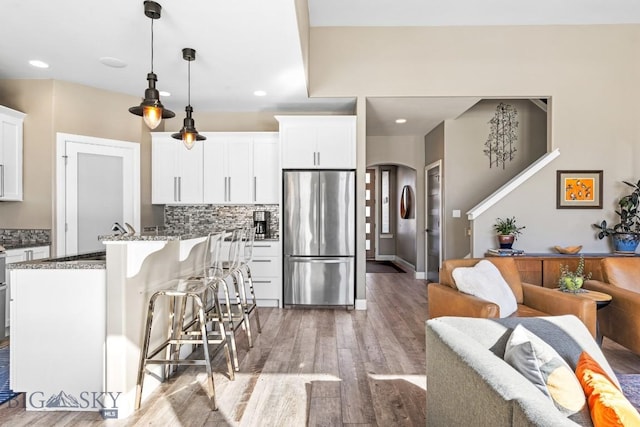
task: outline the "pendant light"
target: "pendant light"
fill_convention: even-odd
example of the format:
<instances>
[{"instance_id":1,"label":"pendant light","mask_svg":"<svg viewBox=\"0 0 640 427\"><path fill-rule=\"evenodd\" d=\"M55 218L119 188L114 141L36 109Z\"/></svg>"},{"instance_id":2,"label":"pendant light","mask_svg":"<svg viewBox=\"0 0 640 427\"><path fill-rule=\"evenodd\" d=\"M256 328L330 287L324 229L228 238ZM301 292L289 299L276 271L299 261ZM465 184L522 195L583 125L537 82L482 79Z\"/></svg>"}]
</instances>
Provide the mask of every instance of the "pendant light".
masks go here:
<instances>
[{"instance_id":1,"label":"pendant light","mask_svg":"<svg viewBox=\"0 0 640 427\"><path fill-rule=\"evenodd\" d=\"M161 17L161 5L155 2L150 0L144 1L144 12L147 17L151 18L151 72L147 74L148 87L145 91L145 95L143 100L139 106L129 108L130 112L138 116L142 116L145 122L150 129L155 129L160 123L163 118L171 118L175 117L175 113L165 108L160 101L159 93L155 86L157 81L157 76L153 70L153 22Z\"/></svg>"},{"instance_id":2,"label":"pendant light","mask_svg":"<svg viewBox=\"0 0 640 427\"><path fill-rule=\"evenodd\" d=\"M185 109L186 113L186 116L183 122L183 126L180 132L172 134L172 137L176 139L182 140L187 149L191 149L194 145L196 141L203 141L207 138L199 134L195 127L195 122L192 117L193 109L190 104L190 63L195 60L196 52L193 48L184 48L182 51L184 60L188 61L188 104Z\"/></svg>"}]
</instances>

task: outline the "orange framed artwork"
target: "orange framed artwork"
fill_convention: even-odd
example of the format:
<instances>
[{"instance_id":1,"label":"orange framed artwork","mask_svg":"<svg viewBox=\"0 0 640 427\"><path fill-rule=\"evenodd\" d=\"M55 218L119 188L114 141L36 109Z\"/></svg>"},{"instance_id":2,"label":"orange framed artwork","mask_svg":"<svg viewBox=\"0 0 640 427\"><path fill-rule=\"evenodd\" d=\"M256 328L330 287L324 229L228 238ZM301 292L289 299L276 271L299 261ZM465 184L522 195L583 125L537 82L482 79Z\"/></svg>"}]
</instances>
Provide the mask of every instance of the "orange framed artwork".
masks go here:
<instances>
[{"instance_id":1,"label":"orange framed artwork","mask_svg":"<svg viewBox=\"0 0 640 427\"><path fill-rule=\"evenodd\" d=\"M602 209L602 185L603 171L557 170L557 209L578 209L582 208L589 209Z\"/></svg>"}]
</instances>

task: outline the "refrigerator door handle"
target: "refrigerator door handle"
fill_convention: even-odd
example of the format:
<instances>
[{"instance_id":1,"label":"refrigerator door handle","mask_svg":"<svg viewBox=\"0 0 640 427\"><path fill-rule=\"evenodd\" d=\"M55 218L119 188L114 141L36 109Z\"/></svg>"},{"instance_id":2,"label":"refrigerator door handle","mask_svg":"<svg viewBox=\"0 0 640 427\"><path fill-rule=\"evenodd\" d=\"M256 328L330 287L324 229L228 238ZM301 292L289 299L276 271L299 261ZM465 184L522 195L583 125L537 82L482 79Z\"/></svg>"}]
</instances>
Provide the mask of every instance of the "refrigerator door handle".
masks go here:
<instances>
[{"instance_id":1,"label":"refrigerator door handle","mask_svg":"<svg viewBox=\"0 0 640 427\"><path fill-rule=\"evenodd\" d=\"M306 257L300 257L290 256L289 259L295 261L309 263L333 264L348 263L354 258L351 257L343 257L339 258L335 257L312 257L314 258Z\"/></svg>"},{"instance_id":2,"label":"refrigerator door handle","mask_svg":"<svg viewBox=\"0 0 640 427\"><path fill-rule=\"evenodd\" d=\"M325 187L324 183L320 180L320 189L319 208L318 206L319 212L319 225L320 245L321 249L325 244L325 238L324 234L325 232L324 228L325 214L324 208L325 202Z\"/></svg>"}]
</instances>

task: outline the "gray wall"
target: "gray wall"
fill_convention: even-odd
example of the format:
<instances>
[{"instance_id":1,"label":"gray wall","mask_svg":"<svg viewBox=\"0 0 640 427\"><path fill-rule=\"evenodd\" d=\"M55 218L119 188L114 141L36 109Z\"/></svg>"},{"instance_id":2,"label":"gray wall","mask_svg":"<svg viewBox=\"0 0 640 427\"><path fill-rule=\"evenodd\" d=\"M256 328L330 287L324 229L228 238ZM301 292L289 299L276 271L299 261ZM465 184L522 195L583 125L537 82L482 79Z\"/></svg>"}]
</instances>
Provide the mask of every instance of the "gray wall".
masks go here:
<instances>
[{"instance_id":1,"label":"gray wall","mask_svg":"<svg viewBox=\"0 0 640 427\"><path fill-rule=\"evenodd\" d=\"M415 171L415 184L414 191L416 196L415 201L415 230L424 230L424 185L425 149L424 134L419 136L371 137L366 137L366 161L367 167L383 164L393 164L399 166L405 166ZM415 272L424 272L424 233L416 233L415 238ZM396 240L396 252L398 245Z\"/></svg>"},{"instance_id":2,"label":"gray wall","mask_svg":"<svg viewBox=\"0 0 640 427\"><path fill-rule=\"evenodd\" d=\"M470 253L471 242L467 231L470 226L466 214L468 210L483 200L545 153L547 145L546 113L528 100L483 100L455 120L445 121L444 142L444 178L443 183L446 195L443 205L444 233L443 259L464 257ZM488 123L494 115L499 101L511 105L517 109L518 128L515 158L506 164L504 170L501 166L489 168L489 159L483 152L485 143L490 132ZM452 217L453 210L460 210L462 215L458 218ZM504 210L500 216L511 216L510 211Z\"/></svg>"},{"instance_id":3,"label":"gray wall","mask_svg":"<svg viewBox=\"0 0 640 427\"><path fill-rule=\"evenodd\" d=\"M396 215L397 220L396 225L396 255L403 260L415 267L417 263L417 250L416 243L417 237L416 226L417 222L416 211L416 204L417 196L415 192L416 186L416 170L401 166L399 166L397 170L396 196L396 201L394 209L396 213L400 213L400 202L402 191L405 186L409 186L411 205L409 212L408 218L402 218L400 214Z\"/></svg>"}]
</instances>

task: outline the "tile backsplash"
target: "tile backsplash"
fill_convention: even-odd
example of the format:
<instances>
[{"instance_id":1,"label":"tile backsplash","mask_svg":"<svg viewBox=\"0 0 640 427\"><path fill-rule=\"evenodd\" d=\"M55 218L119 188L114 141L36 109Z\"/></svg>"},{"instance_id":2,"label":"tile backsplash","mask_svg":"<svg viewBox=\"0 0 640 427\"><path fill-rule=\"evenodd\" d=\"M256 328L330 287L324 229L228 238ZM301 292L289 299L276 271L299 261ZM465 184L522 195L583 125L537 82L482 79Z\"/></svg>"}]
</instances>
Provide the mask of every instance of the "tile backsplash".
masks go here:
<instances>
[{"instance_id":1,"label":"tile backsplash","mask_svg":"<svg viewBox=\"0 0 640 427\"><path fill-rule=\"evenodd\" d=\"M166 205L164 211L165 228L168 232L179 234L202 234L220 230L236 228L253 225L253 211L262 210L270 212L270 233L272 238L278 238L279 222L279 205Z\"/></svg>"},{"instance_id":2,"label":"tile backsplash","mask_svg":"<svg viewBox=\"0 0 640 427\"><path fill-rule=\"evenodd\" d=\"M45 245L51 243L51 229L6 229L0 228L0 245L8 247L26 245L30 244L37 245Z\"/></svg>"}]
</instances>

